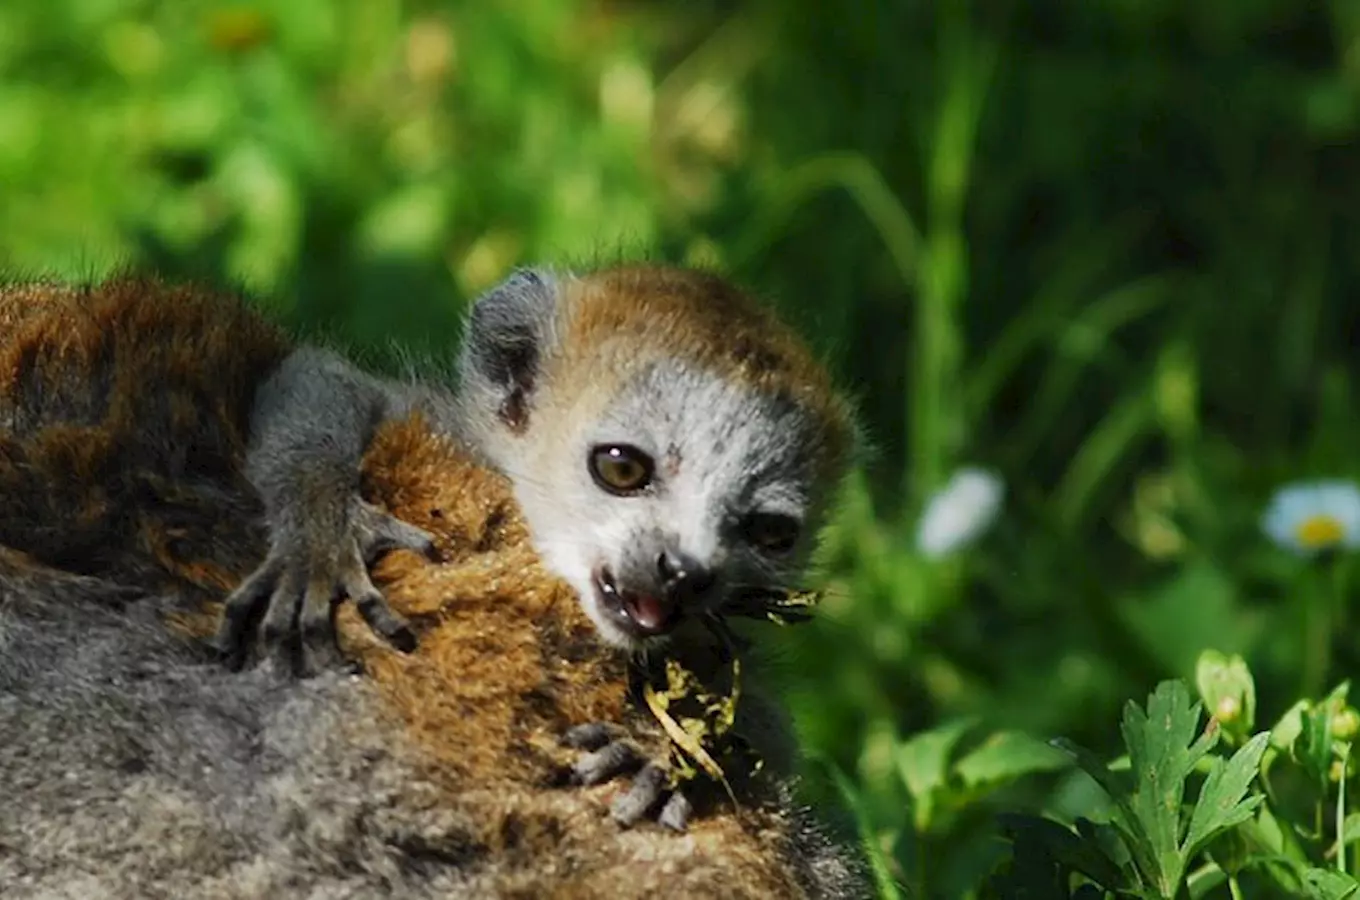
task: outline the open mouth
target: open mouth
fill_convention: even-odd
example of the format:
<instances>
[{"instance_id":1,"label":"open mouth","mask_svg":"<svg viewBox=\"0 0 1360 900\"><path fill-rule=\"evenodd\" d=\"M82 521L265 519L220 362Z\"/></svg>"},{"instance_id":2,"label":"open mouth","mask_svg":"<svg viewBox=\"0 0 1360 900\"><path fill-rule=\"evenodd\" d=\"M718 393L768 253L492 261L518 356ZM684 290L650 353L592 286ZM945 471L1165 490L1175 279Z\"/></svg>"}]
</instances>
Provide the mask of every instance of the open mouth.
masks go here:
<instances>
[{"instance_id":1,"label":"open mouth","mask_svg":"<svg viewBox=\"0 0 1360 900\"><path fill-rule=\"evenodd\" d=\"M639 638L653 637L669 632L679 618L678 611L673 603L655 594L628 590L619 587L609 567L601 566L594 571L592 578L602 606L621 628Z\"/></svg>"}]
</instances>

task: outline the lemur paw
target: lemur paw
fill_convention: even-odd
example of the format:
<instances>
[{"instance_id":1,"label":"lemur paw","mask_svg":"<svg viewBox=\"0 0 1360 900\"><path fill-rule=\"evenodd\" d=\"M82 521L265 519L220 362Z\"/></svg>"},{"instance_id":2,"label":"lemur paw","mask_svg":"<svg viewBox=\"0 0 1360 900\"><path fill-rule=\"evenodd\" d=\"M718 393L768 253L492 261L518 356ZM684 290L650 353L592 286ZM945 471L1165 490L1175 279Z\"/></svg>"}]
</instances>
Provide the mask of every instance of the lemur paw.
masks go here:
<instances>
[{"instance_id":1,"label":"lemur paw","mask_svg":"<svg viewBox=\"0 0 1360 900\"><path fill-rule=\"evenodd\" d=\"M671 788L669 771L665 765L649 759L631 742L617 737L614 727L601 723L592 723L570 728L562 739L566 745L586 751L571 768L571 781L581 785L593 785L603 783L621 775L633 774L632 783L628 790L616 797L611 806L611 817L622 827L631 827L649 816L664 827L680 832L686 829L693 808L681 789Z\"/></svg>"},{"instance_id":2,"label":"lemur paw","mask_svg":"<svg viewBox=\"0 0 1360 900\"><path fill-rule=\"evenodd\" d=\"M303 677L346 664L336 641L334 609L341 598L348 596L369 626L404 653L415 648L415 637L405 619L394 611L369 577L368 569L384 552L406 548L436 559L435 541L429 533L392 517L362 500L349 526L338 541L322 543L303 535L278 538L265 561L226 599L222 622L212 643L234 669L243 666L257 625L263 653L274 657L285 669Z\"/></svg>"}]
</instances>

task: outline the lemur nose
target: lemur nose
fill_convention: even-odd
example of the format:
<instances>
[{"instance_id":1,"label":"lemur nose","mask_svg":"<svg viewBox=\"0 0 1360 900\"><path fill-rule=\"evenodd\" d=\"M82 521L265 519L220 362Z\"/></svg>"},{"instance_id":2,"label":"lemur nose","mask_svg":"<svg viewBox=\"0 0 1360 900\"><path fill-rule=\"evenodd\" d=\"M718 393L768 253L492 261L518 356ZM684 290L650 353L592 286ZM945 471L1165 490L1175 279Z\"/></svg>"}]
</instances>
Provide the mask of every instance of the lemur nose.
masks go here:
<instances>
[{"instance_id":1,"label":"lemur nose","mask_svg":"<svg viewBox=\"0 0 1360 900\"><path fill-rule=\"evenodd\" d=\"M658 557L657 563L661 584L667 597L673 602L703 595L716 582L714 573L691 556L680 551L664 550Z\"/></svg>"}]
</instances>

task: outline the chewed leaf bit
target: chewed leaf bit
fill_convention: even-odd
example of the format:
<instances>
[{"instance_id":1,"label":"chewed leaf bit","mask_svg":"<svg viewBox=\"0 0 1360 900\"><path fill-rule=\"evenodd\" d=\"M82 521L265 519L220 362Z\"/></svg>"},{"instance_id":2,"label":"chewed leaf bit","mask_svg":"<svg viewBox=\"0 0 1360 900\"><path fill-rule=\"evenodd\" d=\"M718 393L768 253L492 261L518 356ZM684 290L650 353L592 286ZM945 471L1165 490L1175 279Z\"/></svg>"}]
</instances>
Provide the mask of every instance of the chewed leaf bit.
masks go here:
<instances>
[{"instance_id":1,"label":"chewed leaf bit","mask_svg":"<svg viewBox=\"0 0 1360 900\"><path fill-rule=\"evenodd\" d=\"M664 659L664 664L647 666L642 673L642 696L670 740L672 788L704 776L721 786L736 807L737 802L728 772L744 777L758 773L763 767L763 761L735 731L737 707L741 694L741 641L733 634L724 618L712 615L703 620L716 643L697 659L685 659L683 651ZM764 591L747 593L740 598L737 609L727 608L726 613L771 620L784 624L806 621L820 595L803 591Z\"/></svg>"},{"instance_id":2,"label":"chewed leaf bit","mask_svg":"<svg viewBox=\"0 0 1360 900\"><path fill-rule=\"evenodd\" d=\"M747 776L760 772L764 763L735 731L736 713L741 693L741 665L739 654L746 644L731 631L725 616L768 620L784 626L807 621L822 596L818 591L771 589L752 589L735 596L719 615L709 615L702 620L715 642L703 659L686 659L683 649L664 659L664 665L650 665L639 659L643 698L669 739L672 788L705 776L721 786L736 807L737 802L728 771Z\"/></svg>"},{"instance_id":3,"label":"chewed leaf bit","mask_svg":"<svg viewBox=\"0 0 1360 900\"><path fill-rule=\"evenodd\" d=\"M769 588L750 590L735 597L723 611L729 615L757 619L768 620L780 625L797 624L811 619L813 609L822 599L823 593L819 591Z\"/></svg>"},{"instance_id":4,"label":"chewed leaf bit","mask_svg":"<svg viewBox=\"0 0 1360 900\"><path fill-rule=\"evenodd\" d=\"M727 696L714 695L705 689L696 675L674 659L667 659L665 667L665 687L660 690L650 681L645 684L643 690L645 700L671 740L671 762L673 786L695 780L701 771L722 786L736 806L736 799L726 775L716 756L724 755L731 738L738 695L737 682L739 663L733 658L733 688Z\"/></svg>"}]
</instances>

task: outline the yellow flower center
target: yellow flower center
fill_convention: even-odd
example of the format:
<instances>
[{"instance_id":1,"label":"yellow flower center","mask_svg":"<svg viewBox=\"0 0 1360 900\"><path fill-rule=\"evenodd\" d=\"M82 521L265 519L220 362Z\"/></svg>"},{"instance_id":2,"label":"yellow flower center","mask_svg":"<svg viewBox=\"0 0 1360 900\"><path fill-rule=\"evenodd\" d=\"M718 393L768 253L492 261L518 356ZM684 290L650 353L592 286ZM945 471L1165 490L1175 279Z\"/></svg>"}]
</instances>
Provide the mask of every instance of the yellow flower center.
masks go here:
<instances>
[{"instance_id":1,"label":"yellow flower center","mask_svg":"<svg viewBox=\"0 0 1360 900\"><path fill-rule=\"evenodd\" d=\"M1340 542L1344 534L1343 524L1333 516L1321 514L1305 518L1297 527L1295 533L1300 544L1309 549L1319 549L1332 546Z\"/></svg>"}]
</instances>

